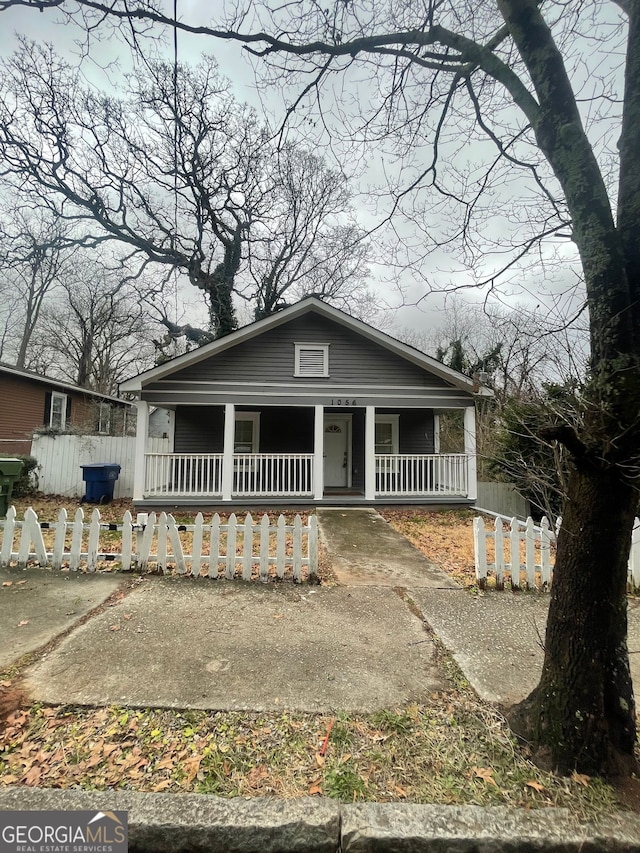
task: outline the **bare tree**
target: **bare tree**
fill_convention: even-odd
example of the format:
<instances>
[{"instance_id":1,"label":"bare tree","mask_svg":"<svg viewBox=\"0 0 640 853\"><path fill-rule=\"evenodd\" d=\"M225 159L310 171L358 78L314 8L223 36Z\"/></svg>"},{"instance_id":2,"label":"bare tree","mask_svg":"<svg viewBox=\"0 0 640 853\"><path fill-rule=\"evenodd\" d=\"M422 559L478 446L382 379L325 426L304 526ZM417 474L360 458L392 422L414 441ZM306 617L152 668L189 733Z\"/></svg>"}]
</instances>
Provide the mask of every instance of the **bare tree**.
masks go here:
<instances>
[{"instance_id":1,"label":"bare tree","mask_svg":"<svg viewBox=\"0 0 640 853\"><path fill-rule=\"evenodd\" d=\"M137 258L141 272L150 264L163 265L168 275L177 268L204 294L210 317L204 329L177 325L168 317L161 318L171 336L189 333L201 344L236 329L235 294L256 303L256 317L271 313L289 290L292 298L311 291L335 300L364 291L366 246L363 233L356 227L349 209L349 193L345 177L326 168L319 159L292 145L279 153L252 111L234 100L213 59L204 59L194 68L150 61L129 79L129 97L120 99L98 93L83 85L79 73L57 58L52 48L23 41L21 49L7 62L0 113L0 146L6 174L23 183L64 221L83 225L82 247L98 246L108 239L128 247L127 265Z\"/></svg>"},{"instance_id":2,"label":"bare tree","mask_svg":"<svg viewBox=\"0 0 640 853\"><path fill-rule=\"evenodd\" d=\"M129 262L139 258L141 270L151 263L182 270L206 296L213 334L227 334L236 324L232 300L233 284L241 261L248 220L265 200L261 187L263 134L250 110L236 103L212 61L203 62L195 70L158 63L148 64L146 76L132 75L127 100L96 93L83 84L78 72L58 58L51 47L24 42L21 48L7 63L0 117L0 146L5 174L30 186L34 194L63 220L85 225L81 246L95 246L112 239L130 248Z\"/></svg>"},{"instance_id":3,"label":"bare tree","mask_svg":"<svg viewBox=\"0 0 640 853\"><path fill-rule=\"evenodd\" d=\"M150 321L138 282L134 283L97 262L95 258L78 260L61 280L57 297L44 309L37 350L39 359L44 360L56 374L82 387L106 394L116 394L119 382L134 372L140 372L154 364L154 349L152 341L154 326Z\"/></svg>"},{"instance_id":4,"label":"bare tree","mask_svg":"<svg viewBox=\"0 0 640 853\"><path fill-rule=\"evenodd\" d=\"M421 333L414 330L400 329L396 331L397 336L437 358L439 351L445 355L445 360L450 364L450 352L453 342L458 342L465 355L466 365L458 365L465 372L481 371L487 374L486 380L500 402L508 398L528 398L536 395L544 383L580 383L586 375L586 352L588 348L588 333L575 322L569 327L560 327L541 314L538 306L517 302L512 306L501 305L493 301L471 302L457 292L448 297L437 326ZM489 359L490 353L495 353L495 357Z\"/></svg>"},{"instance_id":5,"label":"bare tree","mask_svg":"<svg viewBox=\"0 0 640 853\"><path fill-rule=\"evenodd\" d=\"M559 542L541 682L511 720L561 771L581 770L588 773L628 772L635 768L635 709L626 642L626 581L630 534L637 505L640 464L640 241L637 237L640 202L640 1L626 0L618 6L623 16L612 28L605 2L590 7L549 4L543 10L535 0L494 0L478 3L309 3L238 6L233 19L212 34L241 41L290 83L302 71L305 80L292 108L315 98L324 117L323 83L362 64L375 81L373 91L381 97L357 130L365 144L394 132L408 168L415 167L410 186L396 188L396 203L406 202L410 188L427 187L442 204L439 221L449 209L442 239L458 243L467 257L480 263L483 248L472 227L487 235L487 221L508 210L507 197L516 189L526 203L527 216L503 218L493 237L496 246L509 230L513 248L506 260L483 280L494 287L502 270L516 269L520 258L546 237L568 235L577 248L585 283L590 335L590 374L581 402L584 411L579 430L569 423L550 425L544 437L562 442L572 455L572 467ZM483 151L494 149L483 172L476 161L464 176L465 145L483 139ZM615 71L621 72L620 38L627 36L625 91L617 100ZM619 151L609 148L594 119L611 123ZM582 98L589 98L588 126L581 117ZM510 178L515 172L528 183L517 187ZM595 62L600 63L592 78L583 71ZM602 72L603 57L614 73L608 78ZM619 175L617 190L609 182L613 174ZM438 156L448 143L446 162Z\"/></svg>"},{"instance_id":6,"label":"bare tree","mask_svg":"<svg viewBox=\"0 0 640 853\"><path fill-rule=\"evenodd\" d=\"M579 424L580 394L586 375L586 362L582 357L588 344L583 331L574 323L570 329L552 327L536 306L520 304L507 308L491 303L471 303L454 293L447 301L442 320L437 329L419 336L422 348L448 365L470 375L474 374L494 391L493 399L479 401L476 412L478 470L480 478L504 480L513 484L530 501L536 512L553 520L561 513L561 500L568 494L568 451L556 441L542 439L538 433L540 427L563 423ZM456 413L449 412L440 418L441 446L448 446L454 441L453 451L459 451L463 445L463 425Z\"/></svg>"},{"instance_id":7,"label":"bare tree","mask_svg":"<svg viewBox=\"0 0 640 853\"><path fill-rule=\"evenodd\" d=\"M11 212L7 211L2 228L2 285L7 297L4 338L9 344L13 361L18 368L26 368L29 362L29 348L46 300L58 285L60 276L69 260L70 254L68 243L70 229L68 225L42 211L31 211L15 207Z\"/></svg>"},{"instance_id":8,"label":"bare tree","mask_svg":"<svg viewBox=\"0 0 640 853\"><path fill-rule=\"evenodd\" d=\"M253 222L248 234L248 296L255 304L255 319L270 316L283 301L294 302L310 293L346 307L355 305L366 289L368 243L364 231L356 225L350 213L351 191L345 173L328 168L322 159L297 145L287 144L273 158L269 210L261 219Z\"/></svg>"},{"instance_id":9,"label":"bare tree","mask_svg":"<svg viewBox=\"0 0 640 853\"><path fill-rule=\"evenodd\" d=\"M369 95L354 101L370 108L359 127L337 104L338 119L365 144L394 137L404 162L400 176L391 174L397 211L424 188L439 203L440 239L459 246L469 267L481 266L488 238L496 250L509 235L512 249L504 261L475 276L480 283L495 287L502 273L517 269L522 258L549 237L569 238L577 249L586 293L590 338L590 363L579 428L567 423L551 425L544 437L561 442L571 454L572 466L558 551L540 684L512 718L542 756L547 751L557 769L590 773L630 772L634 767L635 709L626 642L626 579L630 537L638 496L640 429L640 245L640 0L540 6L536 0L483 0L474 3L442 2L407 3L402 0L266 4L237 2L229 19L216 26L174 22L181 30L239 41L288 83L303 80L290 112L316 102L324 118L323 84L362 66ZM82 11L108 15L132 28L171 20L153 0L140 0L133 14L127 4L79 0ZM467 145L480 140L486 168L474 160L465 172ZM523 200L519 216L513 216L512 198Z\"/></svg>"}]
</instances>

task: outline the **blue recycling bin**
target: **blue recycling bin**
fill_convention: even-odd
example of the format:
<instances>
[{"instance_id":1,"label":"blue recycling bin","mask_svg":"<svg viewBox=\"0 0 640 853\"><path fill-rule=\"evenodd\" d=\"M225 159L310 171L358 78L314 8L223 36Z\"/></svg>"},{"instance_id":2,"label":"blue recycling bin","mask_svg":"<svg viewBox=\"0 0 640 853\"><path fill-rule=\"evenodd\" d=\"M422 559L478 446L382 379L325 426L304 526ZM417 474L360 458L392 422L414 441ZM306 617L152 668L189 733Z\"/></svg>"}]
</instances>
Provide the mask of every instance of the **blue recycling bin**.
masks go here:
<instances>
[{"instance_id":1,"label":"blue recycling bin","mask_svg":"<svg viewBox=\"0 0 640 853\"><path fill-rule=\"evenodd\" d=\"M115 484L119 476L121 468L120 464L110 463L93 463L81 465L83 472L83 479L85 483L85 495L83 500L92 503L99 503L101 504L110 502L113 498Z\"/></svg>"}]
</instances>

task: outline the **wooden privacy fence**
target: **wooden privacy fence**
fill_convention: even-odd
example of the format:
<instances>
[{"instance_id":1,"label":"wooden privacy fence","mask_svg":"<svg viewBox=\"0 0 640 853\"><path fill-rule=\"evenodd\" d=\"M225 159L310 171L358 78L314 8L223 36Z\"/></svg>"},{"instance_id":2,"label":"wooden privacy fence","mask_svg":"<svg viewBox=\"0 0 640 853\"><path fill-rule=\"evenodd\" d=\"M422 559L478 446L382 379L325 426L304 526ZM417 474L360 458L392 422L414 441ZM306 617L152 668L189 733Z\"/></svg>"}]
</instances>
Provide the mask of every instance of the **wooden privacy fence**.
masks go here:
<instances>
[{"instance_id":1,"label":"wooden privacy fence","mask_svg":"<svg viewBox=\"0 0 640 853\"><path fill-rule=\"evenodd\" d=\"M118 499L133 496L133 479L136 439L131 436L107 436L66 434L53 436L47 435L34 435L31 454L38 460L38 489L46 494L53 494L81 498L85 493L86 489L82 474L82 465L95 462L116 463L122 467L114 488L114 497ZM169 439L150 437L147 440L147 452L163 453L169 449Z\"/></svg>"},{"instance_id":2,"label":"wooden privacy fence","mask_svg":"<svg viewBox=\"0 0 640 853\"><path fill-rule=\"evenodd\" d=\"M155 569L162 573L173 567L176 573L193 577L258 579L266 583L273 576L282 579L290 574L295 581L303 580L303 568L307 579L314 580L317 574L318 554L317 519L313 514L305 525L298 514L289 525L282 514L273 525L267 515L255 521L249 513L242 522L233 514L224 523L216 513L210 522L205 522L202 513L198 513L193 524L178 524L171 514L140 513L134 521L130 512L125 512L121 525L102 522L97 508L92 511L90 519L86 524L83 510L79 508L71 521L65 509L60 510L57 522L41 522L33 509L27 509L22 521L17 520L15 508L10 506L5 520L0 521L2 540L0 551L0 567L15 563L20 567L33 564L59 569L92 571L118 563L123 571Z\"/></svg>"},{"instance_id":3,"label":"wooden privacy fence","mask_svg":"<svg viewBox=\"0 0 640 853\"><path fill-rule=\"evenodd\" d=\"M503 590L507 574L513 589L521 588L549 590L552 580L555 544L561 521L559 517L556 526L556 530L552 530L546 517L542 518L540 525L536 526L530 516L524 523L514 518L506 525L500 517L496 518L492 529L486 527L484 518L476 517L473 523L476 578L481 589L486 588L489 573L493 573L495 580L495 589ZM633 529L628 571L628 588L634 592L640 590L640 520L636 517Z\"/></svg>"}]
</instances>

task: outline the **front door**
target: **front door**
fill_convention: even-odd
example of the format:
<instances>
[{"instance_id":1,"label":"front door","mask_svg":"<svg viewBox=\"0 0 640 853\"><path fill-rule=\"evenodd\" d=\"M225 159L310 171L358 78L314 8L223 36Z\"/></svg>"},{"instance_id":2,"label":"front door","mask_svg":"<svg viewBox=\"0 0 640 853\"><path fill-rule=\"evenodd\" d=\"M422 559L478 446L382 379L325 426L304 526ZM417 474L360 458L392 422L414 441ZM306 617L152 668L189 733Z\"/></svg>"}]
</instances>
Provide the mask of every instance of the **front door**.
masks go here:
<instances>
[{"instance_id":1,"label":"front door","mask_svg":"<svg viewBox=\"0 0 640 853\"><path fill-rule=\"evenodd\" d=\"M324 483L326 488L347 488L350 484L350 419L343 416L336 416L326 415L324 422Z\"/></svg>"}]
</instances>

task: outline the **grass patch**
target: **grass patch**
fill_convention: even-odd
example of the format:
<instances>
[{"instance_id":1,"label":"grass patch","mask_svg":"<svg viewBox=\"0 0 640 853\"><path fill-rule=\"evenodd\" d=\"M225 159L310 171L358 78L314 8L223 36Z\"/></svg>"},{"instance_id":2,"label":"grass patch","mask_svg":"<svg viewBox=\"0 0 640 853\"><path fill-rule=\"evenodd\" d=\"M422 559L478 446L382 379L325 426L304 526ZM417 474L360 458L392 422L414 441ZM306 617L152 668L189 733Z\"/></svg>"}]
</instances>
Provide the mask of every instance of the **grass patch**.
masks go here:
<instances>
[{"instance_id":1,"label":"grass patch","mask_svg":"<svg viewBox=\"0 0 640 853\"><path fill-rule=\"evenodd\" d=\"M430 703L380 711L373 714L327 714L213 712L108 708L51 707L35 704L11 712L0 735L0 784L69 788L212 793L223 797L273 795L287 798L320 795L350 802L354 800L455 804L502 805L525 807L565 806L578 816L591 817L616 807L614 790L599 780L560 778L536 768L518 746L501 715L472 696L451 691L435 694Z\"/></svg>"},{"instance_id":2,"label":"grass patch","mask_svg":"<svg viewBox=\"0 0 640 853\"><path fill-rule=\"evenodd\" d=\"M367 790L366 780L358 773L356 768L350 763L346 764L340 764L332 768L326 772L324 780L324 792L326 796L343 802L347 802L365 798Z\"/></svg>"}]
</instances>

